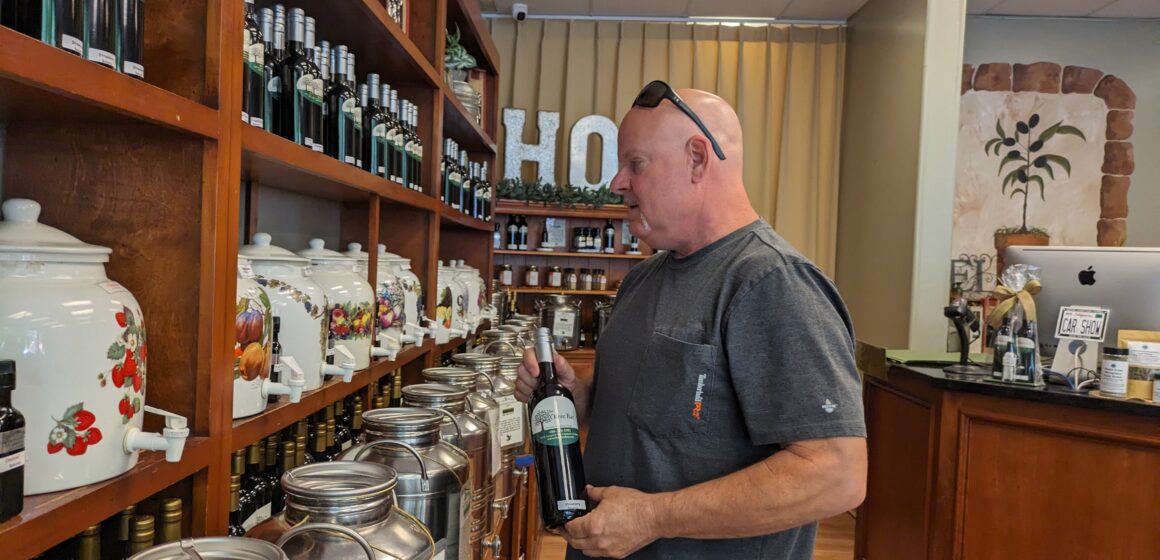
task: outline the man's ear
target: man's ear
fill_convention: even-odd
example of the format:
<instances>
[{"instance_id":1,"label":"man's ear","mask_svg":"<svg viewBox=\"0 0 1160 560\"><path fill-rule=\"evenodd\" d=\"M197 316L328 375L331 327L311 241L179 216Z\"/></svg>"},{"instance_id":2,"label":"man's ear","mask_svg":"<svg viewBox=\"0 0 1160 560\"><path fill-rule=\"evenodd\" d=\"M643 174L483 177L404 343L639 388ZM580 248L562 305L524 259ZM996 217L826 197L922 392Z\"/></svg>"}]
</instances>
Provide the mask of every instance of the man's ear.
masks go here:
<instances>
[{"instance_id":1,"label":"man's ear","mask_svg":"<svg viewBox=\"0 0 1160 560\"><path fill-rule=\"evenodd\" d=\"M708 168L710 164L710 146L707 140L700 136L693 136L688 139L685 146L687 159L689 163L691 176L690 179L692 183L701 183L708 172Z\"/></svg>"}]
</instances>

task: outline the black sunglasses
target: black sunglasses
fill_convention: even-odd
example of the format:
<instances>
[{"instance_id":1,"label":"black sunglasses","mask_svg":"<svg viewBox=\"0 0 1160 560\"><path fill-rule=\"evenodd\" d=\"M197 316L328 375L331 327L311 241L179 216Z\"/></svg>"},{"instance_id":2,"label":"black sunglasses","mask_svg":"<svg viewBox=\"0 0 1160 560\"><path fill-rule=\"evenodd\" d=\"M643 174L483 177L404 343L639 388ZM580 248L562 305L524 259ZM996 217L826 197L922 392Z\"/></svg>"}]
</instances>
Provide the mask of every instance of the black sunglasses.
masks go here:
<instances>
[{"instance_id":1,"label":"black sunglasses","mask_svg":"<svg viewBox=\"0 0 1160 560\"><path fill-rule=\"evenodd\" d=\"M696 114L666 82L659 80L655 80L644 87L633 102L633 106L639 106L649 108L656 108L662 100L667 99L682 111L695 123L710 142L715 153L720 160L725 160L726 158L721 148L716 140Z\"/></svg>"}]
</instances>

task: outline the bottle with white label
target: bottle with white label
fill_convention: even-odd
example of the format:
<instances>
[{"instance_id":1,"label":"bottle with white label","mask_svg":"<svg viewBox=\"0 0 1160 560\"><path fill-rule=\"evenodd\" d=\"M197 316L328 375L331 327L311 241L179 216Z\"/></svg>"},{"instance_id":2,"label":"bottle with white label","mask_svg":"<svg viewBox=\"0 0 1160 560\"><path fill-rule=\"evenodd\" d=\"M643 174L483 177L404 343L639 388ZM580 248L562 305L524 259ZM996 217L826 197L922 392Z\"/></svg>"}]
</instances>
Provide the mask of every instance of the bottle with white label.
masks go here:
<instances>
[{"instance_id":1,"label":"bottle with white label","mask_svg":"<svg viewBox=\"0 0 1160 560\"><path fill-rule=\"evenodd\" d=\"M1127 396L1128 388L1129 362L1129 350L1125 348L1109 347L1104 348L1099 380L1100 394L1104 396L1123 398Z\"/></svg>"},{"instance_id":2,"label":"bottle with white label","mask_svg":"<svg viewBox=\"0 0 1160 560\"><path fill-rule=\"evenodd\" d=\"M553 363L553 338L549 329L542 327L536 330L535 347L540 372L538 385L531 396L532 415L530 419L541 513L544 524L549 529L555 529L588 512L585 480L579 440L579 421L572 393L557 381Z\"/></svg>"},{"instance_id":3,"label":"bottle with white label","mask_svg":"<svg viewBox=\"0 0 1160 560\"><path fill-rule=\"evenodd\" d=\"M997 377L1001 379L1003 368L1003 360L1011 340L1011 334L1010 318L1004 315L1002 323L996 332L992 346L993 350L992 377Z\"/></svg>"},{"instance_id":4,"label":"bottle with white label","mask_svg":"<svg viewBox=\"0 0 1160 560\"><path fill-rule=\"evenodd\" d=\"M21 513L23 505L24 489L25 440L25 420L22 414L12 406L12 394L16 385L16 369L14 360L1 360L0 365L0 523Z\"/></svg>"},{"instance_id":5,"label":"bottle with white label","mask_svg":"<svg viewBox=\"0 0 1160 560\"><path fill-rule=\"evenodd\" d=\"M117 21L117 0L85 0L85 19L84 38L86 59L116 70L118 68L116 52L118 48Z\"/></svg>"},{"instance_id":6,"label":"bottle with white label","mask_svg":"<svg viewBox=\"0 0 1160 560\"><path fill-rule=\"evenodd\" d=\"M143 54L144 48L144 0L119 0L118 5L118 30L119 52L121 71L126 74L144 80Z\"/></svg>"}]
</instances>

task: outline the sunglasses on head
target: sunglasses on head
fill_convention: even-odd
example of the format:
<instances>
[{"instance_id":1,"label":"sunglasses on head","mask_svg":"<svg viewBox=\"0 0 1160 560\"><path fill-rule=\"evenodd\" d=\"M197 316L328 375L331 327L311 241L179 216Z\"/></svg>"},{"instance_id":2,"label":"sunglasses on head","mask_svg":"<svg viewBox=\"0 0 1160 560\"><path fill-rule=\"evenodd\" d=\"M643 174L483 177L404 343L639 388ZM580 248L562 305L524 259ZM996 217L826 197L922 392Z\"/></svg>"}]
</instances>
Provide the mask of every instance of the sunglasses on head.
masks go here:
<instances>
[{"instance_id":1,"label":"sunglasses on head","mask_svg":"<svg viewBox=\"0 0 1160 560\"><path fill-rule=\"evenodd\" d=\"M640 92L632 105L648 108L656 108L662 100L668 99L694 122L709 140L716 155L721 161L726 159L724 153L716 140L696 114L666 82L657 80L646 85Z\"/></svg>"}]
</instances>

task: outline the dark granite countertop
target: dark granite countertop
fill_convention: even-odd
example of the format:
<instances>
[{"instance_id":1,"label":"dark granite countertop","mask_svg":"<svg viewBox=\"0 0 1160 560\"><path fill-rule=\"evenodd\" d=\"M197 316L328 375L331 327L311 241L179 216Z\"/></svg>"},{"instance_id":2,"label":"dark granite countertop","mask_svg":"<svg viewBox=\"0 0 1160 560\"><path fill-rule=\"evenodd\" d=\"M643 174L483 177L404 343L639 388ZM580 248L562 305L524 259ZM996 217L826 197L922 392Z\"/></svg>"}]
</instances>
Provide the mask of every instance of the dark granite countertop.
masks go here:
<instances>
[{"instance_id":1,"label":"dark granite countertop","mask_svg":"<svg viewBox=\"0 0 1160 560\"><path fill-rule=\"evenodd\" d=\"M1054 404L1081 407L1117 413L1123 413L1160 418L1160 406L1135 400L1115 399L1090 395L1085 392L1076 393L1051 385L1041 388L1003 384L985 381L981 378L965 378L947 374L940 368L907 366L896 364L890 364L895 368L901 368L928 377L932 386L943 389Z\"/></svg>"}]
</instances>

